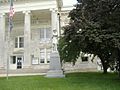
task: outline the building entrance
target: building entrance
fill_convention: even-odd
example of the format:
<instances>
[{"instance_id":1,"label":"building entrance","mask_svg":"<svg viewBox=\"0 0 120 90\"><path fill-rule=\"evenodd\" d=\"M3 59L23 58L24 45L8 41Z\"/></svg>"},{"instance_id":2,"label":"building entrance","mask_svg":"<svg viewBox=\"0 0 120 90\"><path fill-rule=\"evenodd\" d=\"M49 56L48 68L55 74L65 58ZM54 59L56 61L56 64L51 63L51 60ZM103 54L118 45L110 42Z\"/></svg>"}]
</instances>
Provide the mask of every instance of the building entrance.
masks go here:
<instances>
[{"instance_id":1,"label":"building entrance","mask_svg":"<svg viewBox=\"0 0 120 90\"><path fill-rule=\"evenodd\" d=\"M17 69L21 69L22 67L22 61L23 61L22 57L18 56L20 57L17 57Z\"/></svg>"}]
</instances>

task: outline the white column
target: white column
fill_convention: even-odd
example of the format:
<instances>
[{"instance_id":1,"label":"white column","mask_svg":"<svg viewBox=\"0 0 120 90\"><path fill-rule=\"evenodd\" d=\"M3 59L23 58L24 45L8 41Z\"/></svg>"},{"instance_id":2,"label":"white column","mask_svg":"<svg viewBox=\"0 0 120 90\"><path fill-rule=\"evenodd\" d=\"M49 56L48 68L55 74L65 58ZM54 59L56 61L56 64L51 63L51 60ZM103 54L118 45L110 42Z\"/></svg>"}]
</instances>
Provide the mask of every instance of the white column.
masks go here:
<instances>
[{"instance_id":1,"label":"white column","mask_svg":"<svg viewBox=\"0 0 120 90\"><path fill-rule=\"evenodd\" d=\"M30 13L32 12L28 11L24 11L23 13L25 14L24 21L24 57L23 68L30 68L31 64L31 59L30 52L30 48L31 34L31 20Z\"/></svg>"},{"instance_id":2,"label":"white column","mask_svg":"<svg viewBox=\"0 0 120 90\"><path fill-rule=\"evenodd\" d=\"M0 68L3 68L4 66L4 62L6 61L5 58L5 13L0 13Z\"/></svg>"}]
</instances>

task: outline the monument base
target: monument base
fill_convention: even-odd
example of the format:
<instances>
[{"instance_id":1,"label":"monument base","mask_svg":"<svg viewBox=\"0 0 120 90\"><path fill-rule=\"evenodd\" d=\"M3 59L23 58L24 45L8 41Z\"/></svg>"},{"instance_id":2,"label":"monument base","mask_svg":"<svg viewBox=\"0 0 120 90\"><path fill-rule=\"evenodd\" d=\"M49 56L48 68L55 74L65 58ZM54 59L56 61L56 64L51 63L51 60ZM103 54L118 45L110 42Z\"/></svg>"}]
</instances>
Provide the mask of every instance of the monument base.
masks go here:
<instances>
[{"instance_id":1,"label":"monument base","mask_svg":"<svg viewBox=\"0 0 120 90\"><path fill-rule=\"evenodd\" d=\"M57 78L62 78L66 76L64 75L62 70L49 70L47 73L46 77Z\"/></svg>"},{"instance_id":2,"label":"monument base","mask_svg":"<svg viewBox=\"0 0 120 90\"><path fill-rule=\"evenodd\" d=\"M50 58L50 68L46 75L46 77L57 78L57 77L60 78L65 77L65 74L64 76L63 71L61 67L60 58L58 51L55 51L51 53Z\"/></svg>"}]
</instances>

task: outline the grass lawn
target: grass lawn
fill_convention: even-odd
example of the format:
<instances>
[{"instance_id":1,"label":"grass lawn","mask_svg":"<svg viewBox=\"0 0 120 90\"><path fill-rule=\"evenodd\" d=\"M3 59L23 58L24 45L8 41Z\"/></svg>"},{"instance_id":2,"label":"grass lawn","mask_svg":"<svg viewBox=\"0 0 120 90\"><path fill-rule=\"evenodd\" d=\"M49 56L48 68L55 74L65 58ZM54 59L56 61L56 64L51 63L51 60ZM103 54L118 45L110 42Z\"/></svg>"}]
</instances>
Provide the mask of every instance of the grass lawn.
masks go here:
<instances>
[{"instance_id":1,"label":"grass lawn","mask_svg":"<svg viewBox=\"0 0 120 90\"><path fill-rule=\"evenodd\" d=\"M43 76L32 76L16 77L10 77L9 80L6 80L6 78L0 78L0 90L120 90L120 79L118 79L117 74L110 74L104 75L101 73L74 73L70 74L67 74L65 78L46 78Z\"/></svg>"}]
</instances>

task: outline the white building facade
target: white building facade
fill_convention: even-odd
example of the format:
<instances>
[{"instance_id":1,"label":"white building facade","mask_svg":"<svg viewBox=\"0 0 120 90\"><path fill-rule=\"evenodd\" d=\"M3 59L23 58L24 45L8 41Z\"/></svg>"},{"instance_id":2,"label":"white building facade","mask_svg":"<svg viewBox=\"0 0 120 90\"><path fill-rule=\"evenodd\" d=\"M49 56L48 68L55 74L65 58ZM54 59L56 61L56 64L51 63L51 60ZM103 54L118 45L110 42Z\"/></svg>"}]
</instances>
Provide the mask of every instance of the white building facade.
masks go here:
<instances>
[{"instance_id":1,"label":"white building facade","mask_svg":"<svg viewBox=\"0 0 120 90\"><path fill-rule=\"evenodd\" d=\"M52 34L54 29L56 29L59 36L59 21L57 5L56 0L13 0L14 2L14 6L15 14L13 18L13 21L14 25L12 30L10 33L10 37L8 34L9 30L7 29L9 28L8 23L8 18L9 8L10 6L8 0L2 0L0 4L0 69L6 69L7 65L7 61L9 58L9 68L10 70L27 69L49 69L50 55L52 48ZM96 62L92 64L90 60L83 62L81 60L77 67L84 67L83 63L84 64L89 66L89 68L92 68L97 69ZM68 12L70 10L66 10L64 8L61 14L61 25L66 25ZM70 65L66 64L68 68L69 66L72 67Z\"/></svg>"}]
</instances>

